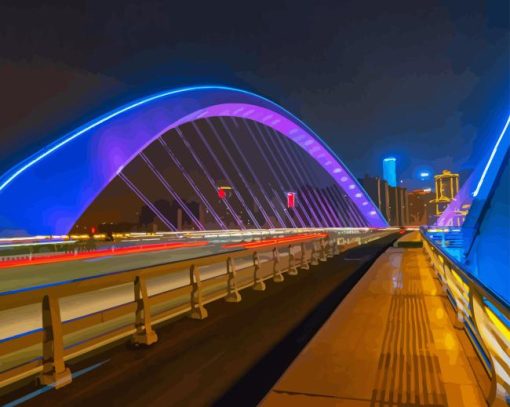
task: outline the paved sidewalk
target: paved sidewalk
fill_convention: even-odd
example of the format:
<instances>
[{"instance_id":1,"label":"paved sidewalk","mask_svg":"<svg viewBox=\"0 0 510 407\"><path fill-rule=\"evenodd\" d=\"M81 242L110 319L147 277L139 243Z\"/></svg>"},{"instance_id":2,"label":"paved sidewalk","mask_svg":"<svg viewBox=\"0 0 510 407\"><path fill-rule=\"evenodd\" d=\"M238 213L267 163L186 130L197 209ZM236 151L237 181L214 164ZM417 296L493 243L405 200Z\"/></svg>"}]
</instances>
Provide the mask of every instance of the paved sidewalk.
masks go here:
<instances>
[{"instance_id":1,"label":"paved sidewalk","mask_svg":"<svg viewBox=\"0 0 510 407\"><path fill-rule=\"evenodd\" d=\"M389 248L377 261L343 301L329 319L279 380L263 401L261 406L401 406L487 406L468 359L473 355L467 355L459 339L459 335L466 335L454 328L448 314L447 303L421 248Z\"/></svg>"}]
</instances>

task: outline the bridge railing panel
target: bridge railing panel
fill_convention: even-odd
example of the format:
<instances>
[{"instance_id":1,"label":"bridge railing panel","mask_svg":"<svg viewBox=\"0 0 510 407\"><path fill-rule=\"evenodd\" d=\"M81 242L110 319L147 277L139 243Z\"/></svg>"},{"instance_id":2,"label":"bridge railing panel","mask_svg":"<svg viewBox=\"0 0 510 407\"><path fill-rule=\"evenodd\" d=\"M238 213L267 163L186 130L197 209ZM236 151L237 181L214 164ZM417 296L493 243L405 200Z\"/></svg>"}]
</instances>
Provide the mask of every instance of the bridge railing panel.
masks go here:
<instances>
[{"instance_id":1,"label":"bridge railing panel","mask_svg":"<svg viewBox=\"0 0 510 407\"><path fill-rule=\"evenodd\" d=\"M129 336L135 345L149 345L157 341L157 335L153 328L155 324L186 314L191 317L201 319L207 317L206 304L222 298L229 302L241 301L241 290L251 287L256 290L265 290L265 280L283 281L283 274L296 275L299 269L308 269L310 264L316 264L339 252L372 239L361 240L358 236L340 238L333 232L312 235L290 242L265 245L261 242L260 247L246 248L235 251L123 272L117 272L58 285L43 287L12 293L3 293L0 298L0 312L16 313L20 310L33 321L30 329L0 340L0 388L28 376L38 374L42 383L53 383L58 389L71 381L71 374L66 365L67 361L110 343ZM377 239L389 233L377 233Z\"/></svg>"},{"instance_id":2,"label":"bridge railing panel","mask_svg":"<svg viewBox=\"0 0 510 407\"><path fill-rule=\"evenodd\" d=\"M473 276L465 272L457 261L446 253L431 239L422 231L424 243L423 247L446 293L456 312L459 325L464 328L491 379L492 386L488 401L492 405L510 405L510 310L508 304L499 298Z\"/></svg>"}]
</instances>

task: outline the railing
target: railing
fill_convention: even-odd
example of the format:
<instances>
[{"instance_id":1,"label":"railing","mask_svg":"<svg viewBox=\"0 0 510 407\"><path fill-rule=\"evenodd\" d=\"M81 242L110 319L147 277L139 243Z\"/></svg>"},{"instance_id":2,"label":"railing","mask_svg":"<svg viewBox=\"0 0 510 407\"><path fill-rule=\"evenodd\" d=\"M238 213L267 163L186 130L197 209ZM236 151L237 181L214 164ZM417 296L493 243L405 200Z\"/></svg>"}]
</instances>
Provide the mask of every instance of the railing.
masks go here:
<instances>
[{"instance_id":1,"label":"railing","mask_svg":"<svg viewBox=\"0 0 510 407\"><path fill-rule=\"evenodd\" d=\"M296 275L299 268L306 269L346 249L386 236L389 232L380 232L350 239L333 234L314 234L281 243L254 242L236 251L128 271L118 272L72 282L0 294L0 313L23 316L22 311L32 307L43 317L41 327L0 340L0 388L26 377L39 374L40 382L59 388L69 383L72 378L67 361L112 342L131 336L131 342L140 345L150 345L158 340L154 325L183 314L196 319L207 318L206 303L222 298L229 302L241 301L241 290L248 287L258 290L265 290L265 280L271 278L276 282L283 281L283 274ZM87 308L80 313L71 315L60 307L69 302ZM103 297L109 300L112 295L120 300L113 306L101 303ZM100 303L99 309L86 302L91 298Z\"/></svg>"},{"instance_id":2,"label":"railing","mask_svg":"<svg viewBox=\"0 0 510 407\"><path fill-rule=\"evenodd\" d=\"M456 312L459 323L464 327L491 379L491 390L489 397L489 405L510 405L510 313L509 306L499 298L474 277L465 273L455 259L443 251L423 230L424 249L429 258L446 293Z\"/></svg>"}]
</instances>

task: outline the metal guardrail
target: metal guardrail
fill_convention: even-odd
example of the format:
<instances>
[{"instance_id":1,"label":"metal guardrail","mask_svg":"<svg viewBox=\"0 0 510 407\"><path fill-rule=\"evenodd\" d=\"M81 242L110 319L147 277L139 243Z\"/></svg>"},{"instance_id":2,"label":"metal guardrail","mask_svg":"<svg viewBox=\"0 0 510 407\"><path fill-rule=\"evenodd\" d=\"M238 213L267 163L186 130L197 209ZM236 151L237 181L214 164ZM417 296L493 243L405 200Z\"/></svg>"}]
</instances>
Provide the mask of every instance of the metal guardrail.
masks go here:
<instances>
[{"instance_id":1,"label":"metal guardrail","mask_svg":"<svg viewBox=\"0 0 510 407\"><path fill-rule=\"evenodd\" d=\"M439 246L423 231L424 249L445 291L457 314L457 319L465 329L491 379L491 389L488 399L490 406L510 405L510 310L508 305L493 293L474 277L464 272L456 260L441 250Z\"/></svg>"},{"instance_id":2,"label":"metal guardrail","mask_svg":"<svg viewBox=\"0 0 510 407\"><path fill-rule=\"evenodd\" d=\"M272 278L275 282L284 281L283 273L297 274L298 268L306 269L346 249L386 236L389 232L379 232L368 236L349 239L332 234L313 234L307 237L284 242L265 245L263 241L241 250L123 272L118 272L58 285L54 285L10 293L0 294L0 311L15 311L27 306L40 305L42 312L42 328L0 340L0 360L12 361L7 369L5 363L0 364L0 388L30 376L39 375L40 384L49 384L59 388L71 382L72 376L67 361L110 343L129 336L134 344L152 345L158 338L153 328L156 324L186 313L190 318L201 319L207 317L206 303L222 298L229 302L237 302L241 300L240 290L251 286L255 290L265 290L265 280ZM131 301L64 321L61 310L61 300L87 293L97 293L102 290L131 285L134 294ZM165 291L153 292L148 287L161 277L186 273L189 277L189 284ZM205 279L200 269L214 264L224 264L224 273ZM236 269L236 262L244 259L245 264L248 257L251 266L240 269ZM280 254L283 249L286 253L285 260ZM269 257L269 261L261 261L262 256Z\"/></svg>"}]
</instances>

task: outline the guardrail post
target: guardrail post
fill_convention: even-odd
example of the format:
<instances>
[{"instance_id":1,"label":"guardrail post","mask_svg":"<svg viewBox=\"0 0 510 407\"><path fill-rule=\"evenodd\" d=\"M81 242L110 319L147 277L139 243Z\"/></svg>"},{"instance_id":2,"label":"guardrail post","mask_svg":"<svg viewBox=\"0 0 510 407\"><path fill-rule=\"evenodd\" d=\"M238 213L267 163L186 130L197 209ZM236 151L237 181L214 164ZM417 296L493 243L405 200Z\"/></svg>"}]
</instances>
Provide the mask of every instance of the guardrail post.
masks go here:
<instances>
[{"instance_id":1,"label":"guardrail post","mask_svg":"<svg viewBox=\"0 0 510 407\"><path fill-rule=\"evenodd\" d=\"M236 279L236 273L235 264L233 259L229 257L226 262L228 279L227 284L228 295L224 298L226 302L232 302L236 303L241 301L241 296L237 288Z\"/></svg>"},{"instance_id":2,"label":"guardrail post","mask_svg":"<svg viewBox=\"0 0 510 407\"><path fill-rule=\"evenodd\" d=\"M137 305L135 316L135 325L136 331L131 340L135 344L148 346L158 341L157 333L152 328L152 323L149 299L145 278L141 276L136 276L134 284L135 301Z\"/></svg>"},{"instance_id":3,"label":"guardrail post","mask_svg":"<svg viewBox=\"0 0 510 407\"><path fill-rule=\"evenodd\" d=\"M300 264L301 269L308 270L310 269L310 266L308 260L306 256L306 249L305 244L303 241L301 244L301 266Z\"/></svg>"},{"instance_id":4,"label":"guardrail post","mask_svg":"<svg viewBox=\"0 0 510 407\"><path fill-rule=\"evenodd\" d=\"M205 319L208 315L207 310L204 308L202 296L200 275L198 267L193 264L190 268L190 284L192 285L192 289L190 298L191 304L191 311L189 315L191 319Z\"/></svg>"},{"instance_id":5,"label":"guardrail post","mask_svg":"<svg viewBox=\"0 0 510 407\"><path fill-rule=\"evenodd\" d=\"M463 330L465 327L464 315L463 311L459 306L456 311L456 320L454 324L454 328L461 330Z\"/></svg>"},{"instance_id":6,"label":"guardrail post","mask_svg":"<svg viewBox=\"0 0 510 407\"><path fill-rule=\"evenodd\" d=\"M313 240L312 245L311 260L310 264L313 265L318 265L319 263L318 258L318 254L316 250L316 242L314 241Z\"/></svg>"},{"instance_id":7,"label":"guardrail post","mask_svg":"<svg viewBox=\"0 0 510 407\"><path fill-rule=\"evenodd\" d=\"M335 256L339 254L340 252L339 248L338 239L336 236L333 241L333 255Z\"/></svg>"},{"instance_id":8,"label":"guardrail post","mask_svg":"<svg viewBox=\"0 0 510 407\"><path fill-rule=\"evenodd\" d=\"M448 281L445 270L445 265L442 266L442 270L438 270L435 266L435 265L432 259L430 268L431 267L434 273L440 281L443 293L447 296L448 296Z\"/></svg>"},{"instance_id":9,"label":"guardrail post","mask_svg":"<svg viewBox=\"0 0 510 407\"><path fill-rule=\"evenodd\" d=\"M327 248L326 252L326 256L327 258L331 258L334 256L333 251L332 242L329 236L328 237L326 241L326 248Z\"/></svg>"},{"instance_id":10,"label":"guardrail post","mask_svg":"<svg viewBox=\"0 0 510 407\"><path fill-rule=\"evenodd\" d=\"M253 289L257 291L264 291L266 287L264 282L260 276L259 274L260 272L260 261L259 256L257 252L253 253L254 276L254 282Z\"/></svg>"},{"instance_id":11,"label":"guardrail post","mask_svg":"<svg viewBox=\"0 0 510 407\"><path fill-rule=\"evenodd\" d=\"M288 274L291 275L297 275L298 273L298 271L296 267L295 257L293 252L293 248L292 245L289 245L288 248Z\"/></svg>"},{"instance_id":12,"label":"guardrail post","mask_svg":"<svg viewBox=\"0 0 510 407\"><path fill-rule=\"evenodd\" d=\"M273 254L273 281L276 282L283 282L284 278L282 274L281 275L280 265L279 252L277 247L275 247L272 252Z\"/></svg>"},{"instance_id":13,"label":"guardrail post","mask_svg":"<svg viewBox=\"0 0 510 407\"><path fill-rule=\"evenodd\" d=\"M60 312L59 299L50 295L46 295L43 299L42 306L42 325L44 330L43 349L43 370L39 378L40 383L44 385L53 385L57 389L69 384L72 380L70 369L65 366L64 358L63 332Z\"/></svg>"},{"instance_id":14,"label":"guardrail post","mask_svg":"<svg viewBox=\"0 0 510 407\"><path fill-rule=\"evenodd\" d=\"M319 260L323 262L327 261L326 248L325 239L321 238L320 241L320 255Z\"/></svg>"},{"instance_id":15,"label":"guardrail post","mask_svg":"<svg viewBox=\"0 0 510 407\"><path fill-rule=\"evenodd\" d=\"M428 261L429 261L431 266L434 266L433 255L433 254L430 247L428 246L428 242L427 245L427 251L426 249L427 255Z\"/></svg>"}]
</instances>

